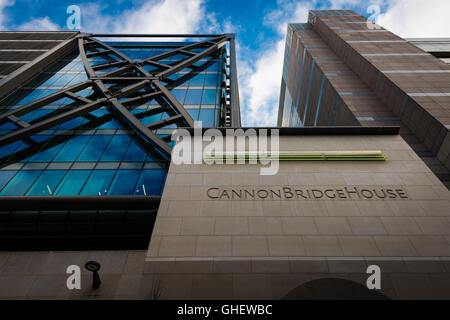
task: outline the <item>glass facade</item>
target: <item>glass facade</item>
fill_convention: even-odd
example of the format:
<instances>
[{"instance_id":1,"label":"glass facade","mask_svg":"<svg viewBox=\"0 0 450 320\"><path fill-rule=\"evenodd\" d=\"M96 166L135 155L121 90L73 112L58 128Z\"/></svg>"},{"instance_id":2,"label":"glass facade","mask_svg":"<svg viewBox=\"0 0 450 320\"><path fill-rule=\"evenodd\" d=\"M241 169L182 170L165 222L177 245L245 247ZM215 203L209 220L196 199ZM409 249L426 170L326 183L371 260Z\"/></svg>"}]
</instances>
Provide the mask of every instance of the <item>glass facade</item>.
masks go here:
<instances>
[{"instance_id":1,"label":"glass facade","mask_svg":"<svg viewBox=\"0 0 450 320\"><path fill-rule=\"evenodd\" d=\"M169 164L155 149L138 136L125 122L106 106L55 126L23 140L14 142L0 148L0 196L91 195L161 195L163 190ZM190 67L172 75L165 85L182 105L195 121L202 121L203 127L214 127L221 126L223 122L222 102L225 93L222 84L225 80L226 74L223 56L227 54L223 48L217 55L205 57ZM87 76L80 55L71 55L59 60L0 102L0 114L87 80ZM140 60L173 50L189 43L121 42L108 43L132 59ZM36 123L83 104L84 102L65 97L18 117L30 125ZM164 100L156 98L141 105L128 107L129 111L145 125L169 118L170 114L151 112L164 106ZM171 144L170 135L175 125L171 124L154 131L157 135ZM13 122L9 121L0 126L0 135L4 135L19 128ZM157 62L167 65L171 65L189 57L179 54ZM91 66L109 63L104 57L93 57L88 59ZM89 99L95 93L91 88L78 92L78 95ZM99 76L111 70L106 69L96 72ZM145 66L148 72L154 70L154 66Z\"/></svg>"}]
</instances>

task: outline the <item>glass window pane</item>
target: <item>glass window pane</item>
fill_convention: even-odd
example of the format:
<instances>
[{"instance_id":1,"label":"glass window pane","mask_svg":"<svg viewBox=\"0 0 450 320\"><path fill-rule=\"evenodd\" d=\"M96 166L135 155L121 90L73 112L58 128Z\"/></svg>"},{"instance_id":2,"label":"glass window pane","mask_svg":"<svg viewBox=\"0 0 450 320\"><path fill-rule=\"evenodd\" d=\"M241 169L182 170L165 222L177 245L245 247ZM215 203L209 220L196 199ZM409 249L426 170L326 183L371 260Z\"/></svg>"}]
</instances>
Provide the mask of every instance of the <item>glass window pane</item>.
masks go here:
<instances>
[{"instance_id":1,"label":"glass window pane","mask_svg":"<svg viewBox=\"0 0 450 320\"><path fill-rule=\"evenodd\" d=\"M212 65L207 68L207 71L218 71L218 62L214 62Z\"/></svg>"},{"instance_id":2,"label":"glass window pane","mask_svg":"<svg viewBox=\"0 0 450 320\"><path fill-rule=\"evenodd\" d=\"M205 77L205 81L204 86L212 86L216 87L217 85L217 81L218 75L216 74L206 74Z\"/></svg>"},{"instance_id":3,"label":"glass window pane","mask_svg":"<svg viewBox=\"0 0 450 320\"><path fill-rule=\"evenodd\" d=\"M86 184L81 191L80 195L103 195L108 194L108 189L113 178L115 174L116 170L97 170L93 171Z\"/></svg>"},{"instance_id":4,"label":"glass window pane","mask_svg":"<svg viewBox=\"0 0 450 320\"><path fill-rule=\"evenodd\" d=\"M1 159L5 158L6 159L10 157L16 150L16 149L20 150L27 146L23 141L17 141L13 143L12 143L0 148L0 157Z\"/></svg>"},{"instance_id":5,"label":"glass window pane","mask_svg":"<svg viewBox=\"0 0 450 320\"><path fill-rule=\"evenodd\" d=\"M30 160L32 162L50 162L54 157L61 149L64 145L64 143L60 143L55 146L50 148L48 148L43 150L31 157ZM52 143L51 139L48 143Z\"/></svg>"},{"instance_id":6,"label":"glass window pane","mask_svg":"<svg viewBox=\"0 0 450 320\"><path fill-rule=\"evenodd\" d=\"M214 126L219 126L220 124L221 110L219 109L215 109L215 115L216 113L215 119Z\"/></svg>"},{"instance_id":7,"label":"glass window pane","mask_svg":"<svg viewBox=\"0 0 450 320\"><path fill-rule=\"evenodd\" d=\"M4 188L0 193L1 196L19 196L23 195L34 181L41 173L41 171L19 171L14 177Z\"/></svg>"},{"instance_id":8,"label":"glass window pane","mask_svg":"<svg viewBox=\"0 0 450 320\"><path fill-rule=\"evenodd\" d=\"M74 129L80 126L84 123L88 121L82 117L78 117L74 119L72 119L59 125L58 129L63 130Z\"/></svg>"},{"instance_id":9,"label":"glass window pane","mask_svg":"<svg viewBox=\"0 0 450 320\"><path fill-rule=\"evenodd\" d=\"M134 139L133 139L124 157L123 161L144 161L146 156L146 152L144 148Z\"/></svg>"},{"instance_id":10,"label":"glass window pane","mask_svg":"<svg viewBox=\"0 0 450 320\"><path fill-rule=\"evenodd\" d=\"M162 191L162 186L165 180L165 174L166 174L165 170L143 170L136 186L135 194L142 195L144 194L144 187L145 189L145 195L161 195Z\"/></svg>"},{"instance_id":11,"label":"glass window pane","mask_svg":"<svg viewBox=\"0 0 450 320\"><path fill-rule=\"evenodd\" d=\"M216 90L214 89L205 89L203 92L202 100L202 104L205 105L215 105L216 103Z\"/></svg>"},{"instance_id":12,"label":"glass window pane","mask_svg":"<svg viewBox=\"0 0 450 320\"><path fill-rule=\"evenodd\" d=\"M111 116L111 119L107 122L95 128L100 129L116 129L119 127L119 123L114 119ZM107 116L111 114L108 110L104 109L98 109L89 113L93 115L96 117L104 119L107 119Z\"/></svg>"},{"instance_id":13,"label":"glass window pane","mask_svg":"<svg viewBox=\"0 0 450 320\"><path fill-rule=\"evenodd\" d=\"M198 120L199 113L199 109L186 109L186 110L190 115L194 121Z\"/></svg>"},{"instance_id":14,"label":"glass window pane","mask_svg":"<svg viewBox=\"0 0 450 320\"><path fill-rule=\"evenodd\" d=\"M172 95L182 104L184 104L184 101L186 93L186 89L175 89L171 91Z\"/></svg>"},{"instance_id":15,"label":"glass window pane","mask_svg":"<svg viewBox=\"0 0 450 320\"><path fill-rule=\"evenodd\" d=\"M101 161L121 161L123 156L126 151L131 139L130 136L126 135L115 135L112 139L101 158Z\"/></svg>"},{"instance_id":16,"label":"glass window pane","mask_svg":"<svg viewBox=\"0 0 450 320\"><path fill-rule=\"evenodd\" d=\"M150 110L144 113L148 114L151 114L143 118L139 115L137 115L137 117L144 125L148 125L150 124L161 120L161 113L153 114L150 113L152 113Z\"/></svg>"},{"instance_id":17,"label":"glass window pane","mask_svg":"<svg viewBox=\"0 0 450 320\"><path fill-rule=\"evenodd\" d=\"M58 186L54 193L56 195L78 195L78 194L84 185L92 170L72 170L67 173L64 178Z\"/></svg>"},{"instance_id":18,"label":"glass window pane","mask_svg":"<svg viewBox=\"0 0 450 320\"><path fill-rule=\"evenodd\" d=\"M112 137L111 135L94 135L83 150L79 156L77 160L78 161L98 161L98 160L102 154Z\"/></svg>"},{"instance_id":19,"label":"glass window pane","mask_svg":"<svg viewBox=\"0 0 450 320\"><path fill-rule=\"evenodd\" d=\"M189 86L198 86L203 87L204 81L204 74L197 74L192 78L190 79Z\"/></svg>"},{"instance_id":20,"label":"glass window pane","mask_svg":"<svg viewBox=\"0 0 450 320\"><path fill-rule=\"evenodd\" d=\"M34 196L51 195L54 191L66 172L61 170L57 170L53 171L44 171L28 191L26 194L28 196Z\"/></svg>"},{"instance_id":21,"label":"glass window pane","mask_svg":"<svg viewBox=\"0 0 450 320\"><path fill-rule=\"evenodd\" d=\"M139 170L118 170L116 175L111 185L110 189L108 193L110 195L130 195L134 194L136 182L139 176L140 172Z\"/></svg>"},{"instance_id":22,"label":"glass window pane","mask_svg":"<svg viewBox=\"0 0 450 320\"><path fill-rule=\"evenodd\" d=\"M189 89L187 92L186 98L184 104L190 105L191 104L197 105L201 103L202 90L198 89Z\"/></svg>"},{"instance_id":23,"label":"glass window pane","mask_svg":"<svg viewBox=\"0 0 450 320\"><path fill-rule=\"evenodd\" d=\"M0 190L4 187L17 172L18 171L4 171L0 170Z\"/></svg>"},{"instance_id":24,"label":"glass window pane","mask_svg":"<svg viewBox=\"0 0 450 320\"><path fill-rule=\"evenodd\" d=\"M203 127L213 127L214 125L214 119L215 109L201 109L200 114L199 120L204 122L202 123Z\"/></svg>"},{"instance_id":25,"label":"glass window pane","mask_svg":"<svg viewBox=\"0 0 450 320\"><path fill-rule=\"evenodd\" d=\"M91 137L91 136L86 135L82 135L80 136L76 136L67 142L57 155L54 160L55 161L63 162L66 161L75 161L75 160L79 154Z\"/></svg>"}]
</instances>

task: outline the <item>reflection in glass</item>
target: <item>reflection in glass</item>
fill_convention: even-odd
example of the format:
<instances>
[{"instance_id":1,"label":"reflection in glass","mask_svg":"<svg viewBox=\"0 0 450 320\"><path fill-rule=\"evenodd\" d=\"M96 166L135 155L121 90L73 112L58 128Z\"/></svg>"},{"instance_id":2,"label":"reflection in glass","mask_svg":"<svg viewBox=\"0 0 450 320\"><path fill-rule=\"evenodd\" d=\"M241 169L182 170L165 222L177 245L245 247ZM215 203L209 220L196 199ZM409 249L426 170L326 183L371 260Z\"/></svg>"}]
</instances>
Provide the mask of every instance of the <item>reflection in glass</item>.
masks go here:
<instances>
[{"instance_id":1,"label":"reflection in glass","mask_svg":"<svg viewBox=\"0 0 450 320\"><path fill-rule=\"evenodd\" d=\"M78 161L92 161L90 162L97 161L99 159L112 137L111 135L94 135L83 150L79 156L77 160Z\"/></svg>"},{"instance_id":2,"label":"reflection in glass","mask_svg":"<svg viewBox=\"0 0 450 320\"><path fill-rule=\"evenodd\" d=\"M162 192L162 187L165 177L165 170L143 170L136 186L135 194L140 195L144 195L144 188L146 195L160 195Z\"/></svg>"},{"instance_id":3,"label":"reflection in glass","mask_svg":"<svg viewBox=\"0 0 450 320\"><path fill-rule=\"evenodd\" d=\"M41 173L41 171L19 171L3 189L0 193L1 196L19 196L23 195L34 181Z\"/></svg>"},{"instance_id":4,"label":"reflection in glass","mask_svg":"<svg viewBox=\"0 0 450 320\"><path fill-rule=\"evenodd\" d=\"M52 195L56 187L64 175L66 171L58 170L53 170L55 171L49 170L51 171L44 171L28 191L25 195L31 196L35 196Z\"/></svg>"},{"instance_id":5,"label":"reflection in glass","mask_svg":"<svg viewBox=\"0 0 450 320\"><path fill-rule=\"evenodd\" d=\"M200 114L199 120L203 122L203 127L213 127L214 125L214 119L215 109L201 109Z\"/></svg>"},{"instance_id":6,"label":"reflection in glass","mask_svg":"<svg viewBox=\"0 0 450 320\"><path fill-rule=\"evenodd\" d=\"M202 104L205 105L214 105L216 102L216 90L214 89L205 89L203 92L202 100Z\"/></svg>"},{"instance_id":7,"label":"reflection in glass","mask_svg":"<svg viewBox=\"0 0 450 320\"><path fill-rule=\"evenodd\" d=\"M18 171L6 171L0 170L0 190L4 187L17 172Z\"/></svg>"},{"instance_id":8,"label":"reflection in glass","mask_svg":"<svg viewBox=\"0 0 450 320\"><path fill-rule=\"evenodd\" d=\"M141 146L139 144L134 138L131 142L125 155L123 161L144 161L146 156L146 152L144 148Z\"/></svg>"},{"instance_id":9,"label":"reflection in glass","mask_svg":"<svg viewBox=\"0 0 450 320\"><path fill-rule=\"evenodd\" d=\"M116 172L115 170L97 170L92 172L92 173L82 190L80 195L107 195L109 188L110 184Z\"/></svg>"},{"instance_id":10,"label":"reflection in glass","mask_svg":"<svg viewBox=\"0 0 450 320\"><path fill-rule=\"evenodd\" d=\"M131 139L130 136L126 135L115 135L111 140L109 144L101 158L101 161L121 161L123 156L125 152L126 151Z\"/></svg>"},{"instance_id":11,"label":"reflection in glass","mask_svg":"<svg viewBox=\"0 0 450 320\"><path fill-rule=\"evenodd\" d=\"M74 195L78 195L78 194L84 185L92 170L72 170L67 173L61 182L56 189L54 193L56 195L63 195L67 196Z\"/></svg>"},{"instance_id":12,"label":"reflection in glass","mask_svg":"<svg viewBox=\"0 0 450 320\"><path fill-rule=\"evenodd\" d=\"M140 172L139 170L119 170L116 175L110 187L108 194L111 195L129 195L133 194L137 179L138 179Z\"/></svg>"},{"instance_id":13,"label":"reflection in glass","mask_svg":"<svg viewBox=\"0 0 450 320\"><path fill-rule=\"evenodd\" d=\"M188 105L193 105L191 104L197 105L201 103L202 90L196 89L189 89L186 96L185 101L184 103Z\"/></svg>"},{"instance_id":14,"label":"reflection in glass","mask_svg":"<svg viewBox=\"0 0 450 320\"><path fill-rule=\"evenodd\" d=\"M60 151L55 158L54 161L62 162L69 161L75 161L75 160L79 154L91 137L92 136L86 135L79 135L81 136L76 136L69 140Z\"/></svg>"}]
</instances>

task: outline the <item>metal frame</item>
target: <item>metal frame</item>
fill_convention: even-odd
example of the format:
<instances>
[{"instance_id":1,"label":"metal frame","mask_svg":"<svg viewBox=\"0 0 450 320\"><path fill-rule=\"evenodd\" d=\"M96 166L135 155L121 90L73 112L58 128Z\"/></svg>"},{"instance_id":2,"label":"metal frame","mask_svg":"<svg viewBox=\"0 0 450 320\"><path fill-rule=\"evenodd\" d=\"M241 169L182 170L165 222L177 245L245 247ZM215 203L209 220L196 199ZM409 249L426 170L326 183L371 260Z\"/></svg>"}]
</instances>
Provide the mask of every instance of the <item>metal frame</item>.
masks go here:
<instances>
[{"instance_id":1,"label":"metal frame","mask_svg":"<svg viewBox=\"0 0 450 320\"><path fill-rule=\"evenodd\" d=\"M6 122L13 122L19 128L0 137L0 147L22 139L33 145L32 135L80 116L87 116L89 112L93 111L102 107L106 107L119 118L125 120L132 129L143 139L155 147L166 159L170 159L172 148L167 142L152 131L173 123L181 127L194 127L194 121L182 105L171 93L169 87L174 81L168 77L185 68L198 69L194 64L205 57L215 55L226 43L231 43L230 50L234 56L234 35L227 34L223 35L122 35L88 34L80 33L77 37L70 40L70 45L77 43L78 47L88 79L84 82L61 90L55 93L0 115L0 125ZM172 50L150 58L138 61L134 61L124 54L107 44L95 39L95 37L181 37L210 38L203 41L176 48ZM22 121L19 117L27 113L45 106L64 97L69 98L81 104L56 115L32 124ZM161 108L156 109L156 113L166 112L171 116L167 119L146 125L142 124L137 117L130 112L128 107L154 99L161 101ZM158 62L165 58L180 54L187 57L169 66ZM99 65L91 65L88 59L92 57L102 57L110 62ZM91 88L95 91L95 95L85 98L76 93L87 88ZM231 117L231 97L227 97L226 108ZM226 91L229 96L237 87L237 82L231 90L228 80ZM230 71L226 78L237 81L236 73ZM146 70L144 66L152 66L157 68L150 72ZM239 112L237 108L236 117L240 126ZM233 101L238 104L238 98L234 96ZM227 121L228 126L232 125L232 121ZM105 69L106 73L98 74Z\"/></svg>"}]
</instances>

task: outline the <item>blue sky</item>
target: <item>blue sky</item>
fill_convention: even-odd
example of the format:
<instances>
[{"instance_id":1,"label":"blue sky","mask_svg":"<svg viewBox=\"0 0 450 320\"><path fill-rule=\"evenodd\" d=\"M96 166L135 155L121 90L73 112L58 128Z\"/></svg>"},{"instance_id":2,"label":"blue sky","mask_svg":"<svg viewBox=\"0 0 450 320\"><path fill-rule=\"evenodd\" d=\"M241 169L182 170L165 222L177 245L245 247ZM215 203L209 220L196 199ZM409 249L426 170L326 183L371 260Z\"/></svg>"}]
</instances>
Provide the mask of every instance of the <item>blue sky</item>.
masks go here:
<instances>
[{"instance_id":1,"label":"blue sky","mask_svg":"<svg viewBox=\"0 0 450 320\"><path fill-rule=\"evenodd\" d=\"M380 24L403 37L450 36L450 24L447 17L450 7L450 0L374 0L370 1L350 0L168 0L102 0L98 1L88 0L0 0L0 29L17 30L67 30L66 21L69 16L66 12L68 5L78 5L81 9L81 30L87 32L126 33L210 33L233 32L237 34L239 83L241 94L241 104L243 125L275 125L277 112L286 26L287 22L306 22L308 9L352 9L368 17L367 9L371 5L378 5L381 11L376 20Z\"/></svg>"}]
</instances>

